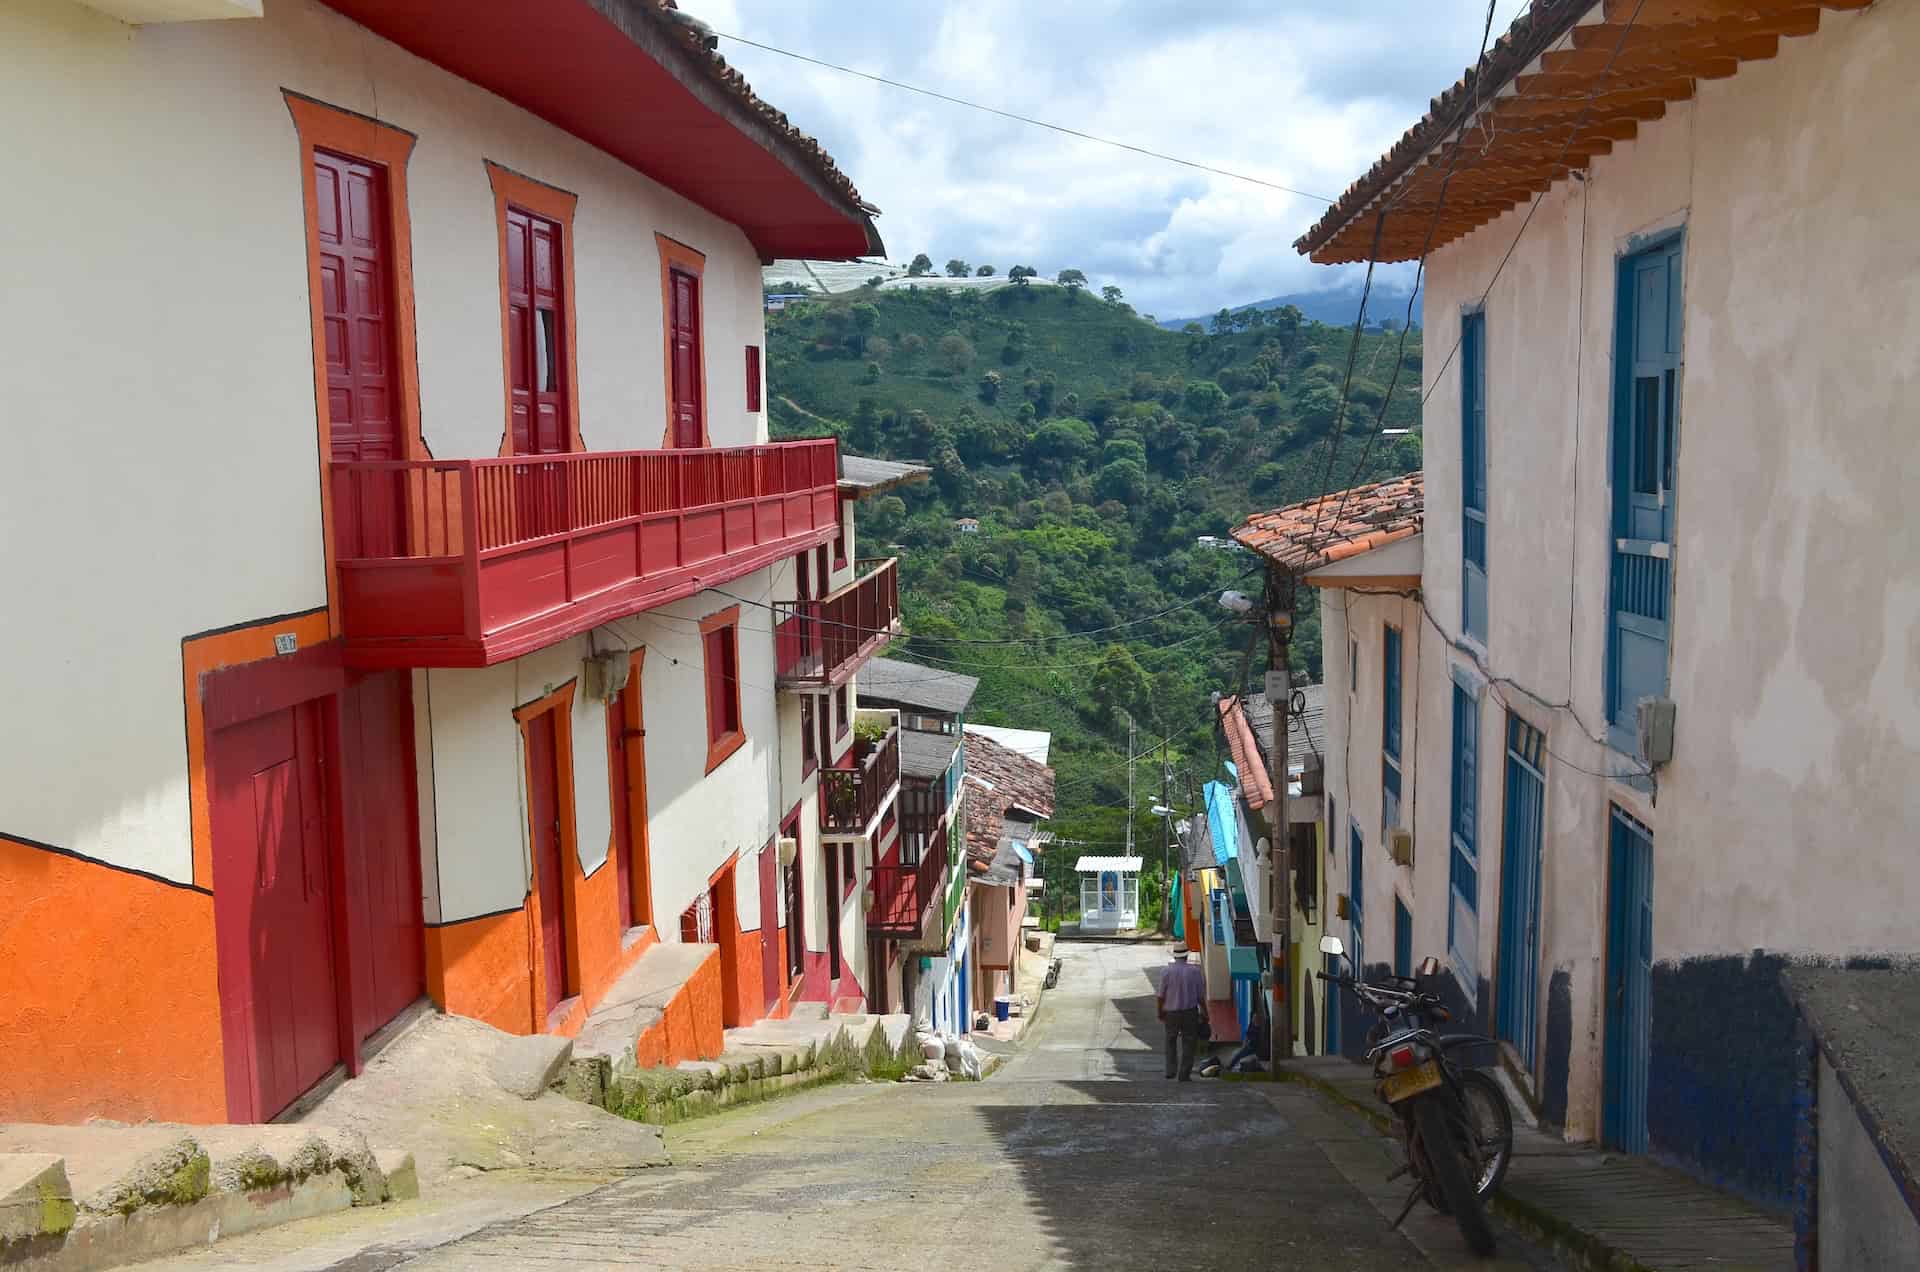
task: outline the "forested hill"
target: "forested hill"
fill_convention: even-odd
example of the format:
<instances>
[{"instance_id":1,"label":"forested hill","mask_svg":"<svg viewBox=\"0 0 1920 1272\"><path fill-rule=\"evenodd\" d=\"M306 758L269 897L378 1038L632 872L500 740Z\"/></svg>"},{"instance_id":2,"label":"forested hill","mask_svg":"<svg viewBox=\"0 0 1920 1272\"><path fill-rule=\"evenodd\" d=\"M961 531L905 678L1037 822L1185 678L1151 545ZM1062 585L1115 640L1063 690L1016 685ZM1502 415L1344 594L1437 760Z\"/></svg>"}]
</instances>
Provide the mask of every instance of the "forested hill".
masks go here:
<instances>
[{"instance_id":1,"label":"forested hill","mask_svg":"<svg viewBox=\"0 0 1920 1272\"><path fill-rule=\"evenodd\" d=\"M1251 511L1307 498L1322 490L1351 334L1283 310L1259 327L1216 334L1164 331L1121 304L1066 287L1027 285L992 291L861 291L807 300L767 317L771 419L776 437L836 433L851 452L931 463L933 481L859 506L862 555L900 555L908 638L891 653L981 677L970 720L1053 731L1059 803L1055 832L1099 851L1124 840L1129 711L1136 721L1135 754L1167 741L1177 807L1217 771L1208 696L1261 673L1264 655L1251 624L1232 620L1214 601L1222 589L1260 590L1254 559L1244 552L1201 545L1202 536L1222 537ZM1378 436L1380 412L1397 360L1404 359L1385 423L1406 428L1418 415L1420 340L1389 333L1362 336L1333 487L1409 471L1420 464L1416 439ZM1159 756L1137 769L1136 828L1156 867L1162 827L1147 811L1161 794ZM1295 667L1319 678L1318 620L1300 629ZM1071 845L1051 856L1050 875L1079 854ZM978 519L979 533L962 533L960 518Z\"/></svg>"}]
</instances>

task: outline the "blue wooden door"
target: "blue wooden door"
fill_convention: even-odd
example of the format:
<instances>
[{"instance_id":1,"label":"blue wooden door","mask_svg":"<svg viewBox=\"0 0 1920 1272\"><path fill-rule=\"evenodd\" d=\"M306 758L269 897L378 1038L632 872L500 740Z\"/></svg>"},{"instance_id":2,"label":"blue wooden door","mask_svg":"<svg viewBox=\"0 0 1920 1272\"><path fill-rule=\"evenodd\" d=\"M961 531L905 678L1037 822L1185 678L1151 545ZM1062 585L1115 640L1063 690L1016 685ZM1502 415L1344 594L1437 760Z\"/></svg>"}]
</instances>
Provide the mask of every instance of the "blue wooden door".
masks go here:
<instances>
[{"instance_id":1,"label":"blue wooden door","mask_svg":"<svg viewBox=\"0 0 1920 1272\"><path fill-rule=\"evenodd\" d=\"M1497 1035L1511 1044L1530 1073L1535 1067L1538 991L1540 881L1544 794L1544 738L1541 732L1510 713L1508 721L1496 997Z\"/></svg>"},{"instance_id":2,"label":"blue wooden door","mask_svg":"<svg viewBox=\"0 0 1920 1272\"><path fill-rule=\"evenodd\" d=\"M1652 841L1648 829L1616 808L1611 817L1604 1064L1603 1138L1608 1145L1630 1152L1647 1151L1647 1090L1650 1017Z\"/></svg>"},{"instance_id":3,"label":"blue wooden door","mask_svg":"<svg viewBox=\"0 0 1920 1272\"><path fill-rule=\"evenodd\" d=\"M1613 552L1611 565L1608 687L1610 720L1620 733L1630 737L1638 699L1666 692L1674 514L1675 457L1678 427L1683 294L1681 244L1677 238L1622 260L1618 282L1613 460Z\"/></svg>"},{"instance_id":4,"label":"blue wooden door","mask_svg":"<svg viewBox=\"0 0 1920 1272\"><path fill-rule=\"evenodd\" d=\"M1356 822L1350 828L1350 878L1349 907L1351 946L1347 953L1356 977L1363 976L1363 841L1361 829Z\"/></svg>"}]
</instances>

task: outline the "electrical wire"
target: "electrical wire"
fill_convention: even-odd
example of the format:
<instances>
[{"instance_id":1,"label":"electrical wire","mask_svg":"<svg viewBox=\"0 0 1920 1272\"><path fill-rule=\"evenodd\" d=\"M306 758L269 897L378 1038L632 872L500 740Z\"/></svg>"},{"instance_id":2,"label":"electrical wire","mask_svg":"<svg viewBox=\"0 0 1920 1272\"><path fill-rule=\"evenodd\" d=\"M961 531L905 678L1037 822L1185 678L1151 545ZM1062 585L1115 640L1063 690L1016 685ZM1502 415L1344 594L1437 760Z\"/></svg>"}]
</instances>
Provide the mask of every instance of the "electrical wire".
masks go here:
<instances>
[{"instance_id":1,"label":"electrical wire","mask_svg":"<svg viewBox=\"0 0 1920 1272\"><path fill-rule=\"evenodd\" d=\"M1562 167L1573 140L1584 125L1605 82L1636 24L1647 0L1637 0L1581 110L1562 143L1552 168ZM1522 222L1480 295L1477 303L1482 306L1510 260L1543 201L1552 188L1551 183L1548 188L1535 195ZM1454 343L1421 400L1422 408L1437 388L1460 347L1462 336L1457 334Z\"/></svg>"},{"instance_id":2,"label":"electrical wire","mask_svg":"<svg viewBox=\"0 0 1920 1272\"><path fill-rule=\"evenodd\" d=\"M890 78L862 71L740 36L716 31L718 37L822 68L1032 126L1189 168L1333 205L1334 199L1260 178L1041 120Z\"/></svg>"}]
</instances>

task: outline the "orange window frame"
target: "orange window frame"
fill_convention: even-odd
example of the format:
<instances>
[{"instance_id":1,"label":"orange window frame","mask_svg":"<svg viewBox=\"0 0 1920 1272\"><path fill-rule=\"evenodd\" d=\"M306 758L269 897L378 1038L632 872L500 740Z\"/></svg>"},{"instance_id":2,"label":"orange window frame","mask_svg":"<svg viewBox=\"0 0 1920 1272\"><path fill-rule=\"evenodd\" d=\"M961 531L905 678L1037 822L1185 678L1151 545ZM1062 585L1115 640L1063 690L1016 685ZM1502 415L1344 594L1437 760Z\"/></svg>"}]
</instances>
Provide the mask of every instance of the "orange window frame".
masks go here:
<instances>
[{"instance_id":1,"label":"orange window frame","mask_svg":"<svg viewBox=\"0 0 1920 1272\"><path fill-rule=\"evenodd\" d=\"M299 146L312 334L316 431L329 635L341 635L334 536L331 464L332 426L328 408L323 287L320 271L318 196L314 170L315 150L331 151L382 168L386 178L387 234L392 252L394 371L398 383L401 439L406 460L430 458L422 436L407 170L416 135L379 121L283 89Z\"/></svg>"},{"instance_id":2,"label":"orange window frame","mask_svg":"<svg viewBox=\"0 0 1920 1272\"><path fill-rule=\"evenodd\" d=\"M741 697L738 627L740 608L735 604L701 619L699 630L701 638L708 718L708 746L705 770L709 774L743 745L746 737ZM723 677L719 692L730 697L731 722L714 720L716 694L715 675ZM718 646L731 646L731 668L714 665L713 650ZM723 632L729 633L730 640L716 642L713 638Z\"/></svg>"},{"instance_id":3,"label":"orange window frame","mask_svg":"<svg viewBox=\"0 0 1920 1272\"><path fill-rule=\"evenodd\" d=\"M585 451L581 427L577 349L579 334L576 302L574 217L579 196L526 176L489 160L484 164L494 196L502 345L503 433L498 454L504 457L513 455L512 417L512 342L507 242L509 205L558 224L561 234L562 303L565 327L562 352L566 378L566 435L568 452Z\"/></svg>"},{"instance_id":4,"label":"orange window frame","mask_svg":"<svg viewBox=\"0 0 1920 1272\"><path fill-rule=\"evenodd\" d=\"M660 262L661 316L663 359L662 365L665 424L661 446L664 450L674 448L674 424L672 296L672 273L677 271L691 275L700 285L699 393L697 397L700 443L702 447L711 446L706 366L706 333L707 297L704 285L705 253L656 232L655 237Z\"/></svg>"}]
</instances>

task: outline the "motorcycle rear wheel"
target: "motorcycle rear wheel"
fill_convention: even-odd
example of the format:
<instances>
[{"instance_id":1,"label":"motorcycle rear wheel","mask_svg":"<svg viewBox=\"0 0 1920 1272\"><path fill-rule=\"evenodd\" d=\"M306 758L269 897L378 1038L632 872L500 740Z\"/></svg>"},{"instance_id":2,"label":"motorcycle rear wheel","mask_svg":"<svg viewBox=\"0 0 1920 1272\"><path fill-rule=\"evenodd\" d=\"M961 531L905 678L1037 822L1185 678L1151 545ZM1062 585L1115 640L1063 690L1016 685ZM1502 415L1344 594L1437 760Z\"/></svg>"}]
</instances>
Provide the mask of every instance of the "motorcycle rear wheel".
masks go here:
<instances>
[{"instance_id":1,"label":"motorcycle rear wheel","mask_svg":"<svg viewBox=\"0 0 1920 1272\"><path fill-rule=\"evenodd\" d=\"M1480 1155L1476 1192L1484 1199L1490 1197L1503 1180L1511 1161L1513 1137L1511 1110L1504 1092L1495 1079L1480 1070L1465 1069L1459 1072L1461 1096Z\"/></svg>"},{"instance_id":2,"label":"motorcycle rear wheel","mask_svg":"<svg viewBox=\"0 0 1920 1272\"><path fill-rule=\"evenodd\" d=\"M1495 1250L1495 1239L1480 1196L1468 1176L1461 1145L1456 1142L1440 1098L1430 1095L1416 1099L1413 1111L1414 1132L1418 1141L1417 1150L1430 1172L1430 1182L1436 1186L1470 1250L1478 1256L1491 1256Z\"/></svg>"}]
</instances>

